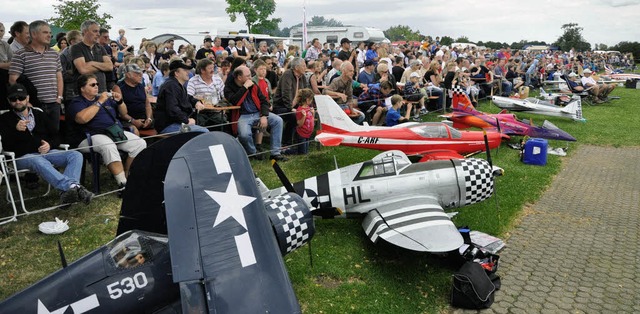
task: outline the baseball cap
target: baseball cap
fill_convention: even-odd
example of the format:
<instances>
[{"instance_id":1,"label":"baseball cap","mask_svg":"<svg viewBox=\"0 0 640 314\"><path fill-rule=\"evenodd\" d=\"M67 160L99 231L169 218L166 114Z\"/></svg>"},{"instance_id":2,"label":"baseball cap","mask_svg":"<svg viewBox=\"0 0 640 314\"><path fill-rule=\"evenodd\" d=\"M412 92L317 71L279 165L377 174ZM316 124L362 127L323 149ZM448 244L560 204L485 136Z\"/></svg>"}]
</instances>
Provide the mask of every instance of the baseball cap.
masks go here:
<instances>
[{"instance_id":1,"label":"baseball cap","mask_svg":"<svg viewBox=\"0 0 640 314\"><path fill-rule=\"evenodd\" d=\"M365 67L368 66L374 65L374 61L372 60L365 60L364 65Z\"/></svg>"},{"instance_id":2,"label":"baseball cap","mask_svg":"<svg viewBox=\"0 0 640 314\"><path fill-rule=\"evenodd\" d=\"M25 87L21 84L17 83L9 87L7 91L8 98L19 97L24 97L28 96L28 93Z\"/></svg>"},{"instance_id":3,"label":"baseball cap","mask_svg":"<svg viewBox=\"0 0 640 314\"><path fill-rule=\"evenodd\" d=\"M590 74L593 72L588 68L586 69L584 69L583 72L585 74Z\"/></svg>"},{"instance_id":4,"label":"baseball cap","mask_svg":"<svg viewBox=\"0 0 640 314\"><path fill-rule=\"evenodd\" d=\"M491 61L487 61L489 62L486 62L486 66L491 66L495 64Z\"/></svg>"},{"instance_id":5,"label":"baseball cap","mask_svg":"<svg viewBox=\"0 0 640 314\"><path fill-rule=\"evenodd\" d=\"M351 43L351 41L347 38L342 38L340 42L341 45L345 43Z\"/></svg>"},{"instance_id":6,"label":"baseball cap","mask_svg":"<svg viewBox=\"0 0 640 314\"><path fill-rule=\"evenodd\" d=\"M132 73L130 72L137 73L143 73L142 69L136 64L134 64L133 63L125 66L124 72L127 73Z\"/></svg>"},{"instance_id":7,"label":"baseball cap","mask_svg":"<svg viewBox=\"0 0 640 314\"><path fill-rule=\"evenodd\" d=\"M415 77L420 78L420 74L416 72L412 72L410 75L410 79L411 78Z\"/></svg>"},{"instance_id":8,"label":"baseball cap","mask_svg":"<svg viewBox=\"0 0 640 314\"><path fill-rule=\"evenodd\" d=\"M206 37L203 42L213 42L212 38L210 37Z\"/></svg>"},{"instance_id":9,"label":"baseball cap","mask_svg":"<svg viewBox=\"0 0 640 314\"><path fill-rule=\"evenodd\" d=\"M171 61L169 68L170 68L170 71L172 71L180 68L188 70L192 69L192 67L187 65L181 60L173 60L175 61Z\"/></svg>"},{"instance_id":10,"label":"baseball cap","mask_svg":"<svg viewBox=\"0 0 640 314\"><path fill-rule=\"evenodd\" d=\"M578 75L576 73L572 72L567 75L570 77L575 77Z\"/></svg>"}]
</instances>

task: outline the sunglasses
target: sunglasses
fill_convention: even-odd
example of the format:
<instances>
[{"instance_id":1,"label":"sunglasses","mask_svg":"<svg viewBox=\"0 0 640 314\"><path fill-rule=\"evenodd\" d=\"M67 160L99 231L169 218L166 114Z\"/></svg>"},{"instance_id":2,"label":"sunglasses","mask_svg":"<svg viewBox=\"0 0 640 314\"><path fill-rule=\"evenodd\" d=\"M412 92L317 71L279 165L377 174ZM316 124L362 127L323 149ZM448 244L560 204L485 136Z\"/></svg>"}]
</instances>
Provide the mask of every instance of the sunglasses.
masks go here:
<instances>
[{"instance_id":1,"label":"sunglasses","mask_svg":"<svg viewBox=\"0 0 640 314\"><path fill-rule=\"evenodd\" d=\"M110 47L117 47L117 45L110 45Z\"/></svg>"},{"instance_id":2,"label":"sunglasses","mask_svg":"<svg viewBox=\"0 0 640 314\"><path fill-rule=\"evenodd\" d=\"M11 102L22 101L26 100L26 96L18 96L16 97L9 97L9 101Z\"/></svg>"},{"instance_id":3,"label":"sunglasses","mask_svg":"<svg viewBox=\"0 0 640 314\"><path fill-rule=\"evenodd\" d=\"M88 86L92 87L96 87L99 86L99 83L90 83L92 84L88 84Z\"/></svg>"}]
</instances>

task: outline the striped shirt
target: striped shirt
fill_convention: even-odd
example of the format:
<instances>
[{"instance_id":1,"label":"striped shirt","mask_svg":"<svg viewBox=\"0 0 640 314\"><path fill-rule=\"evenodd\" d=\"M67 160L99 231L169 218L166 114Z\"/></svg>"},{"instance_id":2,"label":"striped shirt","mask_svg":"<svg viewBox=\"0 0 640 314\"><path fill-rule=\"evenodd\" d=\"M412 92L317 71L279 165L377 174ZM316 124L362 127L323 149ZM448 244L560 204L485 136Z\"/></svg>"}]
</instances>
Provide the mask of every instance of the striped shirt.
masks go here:
<instances>
[{"instance_id":1,"label":"striped shirt","mask_svg":"<svg viewBox=\"0 0 640 314\"><path fill-rule=\"evenodd\" d=\"M196 75L189 80L187 86L187 93L191 96L210 95L212 96L211 102L214 105L221 101L224 97L224 83L219 76L213 75L211 84L207 84L201 77L200 75Z\"/></svg>"},{"instance_id":2,"label":"striped shirt","mask_svg":"<svg viewBox=\"0 0 640 314\"><path fill-rule=\"evenodd\" d=\"M20 75L24 74L33 84L37 91L37 98L42 103L53 103L57 101L58 91L57 73L62 71L62 69L58 53L48 47L45 50L43 54L33 50L30 46L26 47L15 52L9 70L9 74Z\"/></svg>"}]
</instances>

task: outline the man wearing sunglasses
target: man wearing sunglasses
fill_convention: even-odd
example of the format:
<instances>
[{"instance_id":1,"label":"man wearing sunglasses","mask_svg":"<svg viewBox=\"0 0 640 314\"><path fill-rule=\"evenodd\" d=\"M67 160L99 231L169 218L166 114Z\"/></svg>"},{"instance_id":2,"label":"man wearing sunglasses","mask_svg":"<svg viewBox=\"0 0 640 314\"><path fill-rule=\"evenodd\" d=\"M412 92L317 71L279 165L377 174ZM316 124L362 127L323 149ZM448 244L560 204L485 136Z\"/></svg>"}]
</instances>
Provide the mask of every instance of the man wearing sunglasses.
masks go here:
<instances>
[{"instance_id":1,"label":"man wearing sunglasses","mask_svg":"<svg viewBox=\"0 0 640 314\"><path fill-rule=\"evenodd\" d=\"M18 78L22 75L29 79L37 91L37 96L40 106L54 127L56 132L58 132L63 91L63 84L62 69L58 53L50 48L51 32L50 26L44 21L38 20L29 24L29 31L31 39L30 43L14 53L9 70L9 85L16 84Z\"/></svg>"},{"instance_id":2,"label":"man wearing sunglasses","mask_svg":"<svg viewBox=\"0 0 640 314\"><path fill-rule=\"evenodd\" d=\"M79 183L83 159L82 154L76 151L70 151L51 149L59 145L58 132L53 128L52 124L40 109L28 107L29 97L25 87L19 83L8 88L8 99L12 110L0 115L0 134L3 146L6 150L15 152L17 158L16 162L18 169L28 169L36 173L46 181L60 191L60 204L69 204L80 201L88 205L94 195ZM56 167L65 169L63 173L59 172Z\"/></svg>"}]
</instances>

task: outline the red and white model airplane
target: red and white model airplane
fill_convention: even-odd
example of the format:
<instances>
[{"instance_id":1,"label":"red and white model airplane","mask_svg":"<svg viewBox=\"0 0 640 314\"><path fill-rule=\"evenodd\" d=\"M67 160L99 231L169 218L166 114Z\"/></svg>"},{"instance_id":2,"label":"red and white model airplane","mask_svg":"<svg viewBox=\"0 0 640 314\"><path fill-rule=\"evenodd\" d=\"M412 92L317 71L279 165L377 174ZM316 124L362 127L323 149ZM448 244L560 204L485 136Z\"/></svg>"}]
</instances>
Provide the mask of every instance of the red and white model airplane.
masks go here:
<instances>
[{"instance_id":1,"label":"red and white model airplane","mask_svg":"<svg viewBox=\"0 0 640 314\"><path fill-rule=\"evenodd\" d=\"M423 155L420 161L456 158L463 158L463 154L468 154L486 150L484 133L480 131L460 131L443 123L420 123L412 122L400 124L393 127L375 126L364 126L354 123L333 99L324 95L317 95L315 99L322 128L316 136L315 140L326 146L336 146L341 145L385 151L390 150L399 150L408 155ZM490 149L496 148L501 144L501 140L509 137L498 132L487 132L487 138Z\"/></svg>"}]
</instances>

